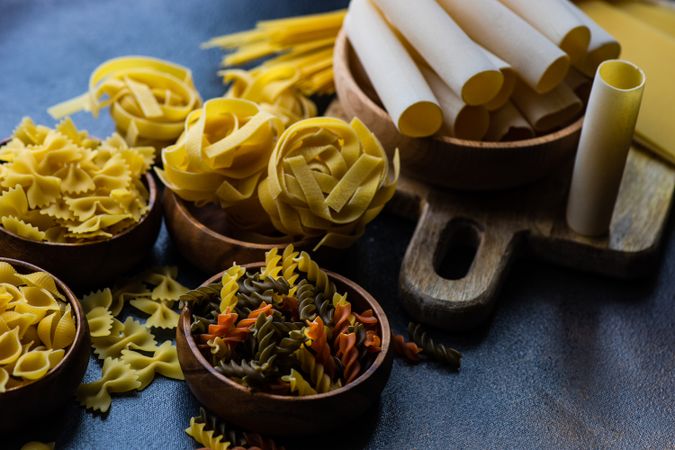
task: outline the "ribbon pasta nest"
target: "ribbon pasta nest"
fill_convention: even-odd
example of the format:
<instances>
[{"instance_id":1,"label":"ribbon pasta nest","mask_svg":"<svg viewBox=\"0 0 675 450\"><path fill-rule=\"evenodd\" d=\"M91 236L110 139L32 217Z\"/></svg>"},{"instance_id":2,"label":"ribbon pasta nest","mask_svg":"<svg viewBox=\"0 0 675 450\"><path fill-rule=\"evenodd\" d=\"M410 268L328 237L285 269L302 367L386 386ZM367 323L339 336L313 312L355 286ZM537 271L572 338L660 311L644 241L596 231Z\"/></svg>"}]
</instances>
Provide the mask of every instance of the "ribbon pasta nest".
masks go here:
<instances>
[{"instance_id":1,"label":"ribbon pasta nest","mask_svg":"<svg viewBox=\"0 0 675 450\"><path fill-rule=\"evenodd\" d=\"M57 287L54 279L44 271L27 274L18 273L12 265L6 262L0 262L0 393L12 388L23 386L43 378L64 358L65 352L75 339L77 325L70 305Z\"/></svg>"},{"instance_id":2,"label":"ribbon pasta nest","mask_svg":"<svg viewBox=\"0 0 675 450\"><path fill-rule=\"evenodd\" d=\"M153 163L155 150L151 147L130 147L117 133L102 142L77 129L70 119L64 120L53 129L38 125L28 118L24 118L14 132L12 140L0 148L0 222L4 229L26 239L59 243L91 242L111 238L139 222L149 210L148 201L149 194L141 179Z\"/></svg>"},{"instance_id":3,"label":"ribbon pasta nest","mask_svg":"<svg viewBox=\"0 0 675 450\"><path fill-rule=\"evenodd\" d=\"M259 271L247 271L236 264L224 272L221 283L200 288L181 297L182 301L191 304L192 322L190 331L206 359L222 374L246 386L271 393L302 396L328 392L355 380L370 366L381 349L381 331L378 320L371 309L357 312L347 298L347 294L338 292L335 286L306 252L298 253L290 244L280 256L275 248L267 253L265 266Z\"/></svg>"}]
</instances>

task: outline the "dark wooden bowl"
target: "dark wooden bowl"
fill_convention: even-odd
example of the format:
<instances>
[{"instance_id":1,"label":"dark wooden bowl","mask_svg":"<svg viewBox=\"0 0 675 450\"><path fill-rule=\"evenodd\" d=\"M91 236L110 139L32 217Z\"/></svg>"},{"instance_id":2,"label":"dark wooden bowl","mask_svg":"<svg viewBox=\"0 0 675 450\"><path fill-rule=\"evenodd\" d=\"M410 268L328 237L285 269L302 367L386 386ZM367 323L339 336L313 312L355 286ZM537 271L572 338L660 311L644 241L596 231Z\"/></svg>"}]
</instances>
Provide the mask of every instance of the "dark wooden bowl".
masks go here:
<instances>
[{"instance_id":1,"label":"dark wooden bowl","mask_svg":"<svg viewBox=\"0 0 675 450\"><path fill-rule=\"evenodd\" d=\"M77 326L75 339L65 353L64 358L47 374L42 378L28 385L11 388L0 394L0 433L14 432L25 426L29 425L34 427L41 422L34 420L52 414L72 400L75 391L82 379L88 365L90 340L88 326L82 307L72 291L59 279L54 277L57 287L71 305ZM25 262L7 258L0 258L0 261L10 263L19 273L28 273L46 270Z\"/></svg>"},{"instance_id":2,"label":"dark wooden bowl","mask_svg":"<svg viewBox=\"0 0 675 450\"><path fill-rule=\"evenodd\" d=\"M267 394L251 390L217 372L201 354L190 332L191 311L187 308L182 311L176 334L178 357L189 388L201 404L220 417L245 429L266 434L292 436L312 434L342 427L345 422L358 418L378 399L389 377L392 364L392 348L390 344L390 328L386 315L377 301L364 289L352 281L332 272L326 272L339 291L345 292L357 311L372 308L379 321L382 338L382 350L371 366L354 381L336 390L326 393L301 397ZM217 281L223 276L221 272L202 284L207 285ZM247 264L248 269L258 269L263 263Z\"/></svg>"},{"instance_id":3,"label":"dark wooden bowl","mask_svg":"<svg viewBox=\"0 0 675 450\"><path fill-rule=\"evenodd\" d=\"M317 242L314 238L295 241L288 239L278 239L273 242L265 243L242 240L232 236L228 226L227 216L224 210L216 205L209 205L202 207L197 207L181 199L169 189L165 187L163 197L163 203L167 228L170 235L179 252L193 265L207 273L219 272L230 266L235 262L241 265L264 260L265 253L275 247L281 250L291 242L297 250L311 250ZM338 249L322 247L315 254L318 261L326 261L339 258L342 252Z\"/></svg>"},{"instance_id":4,"label":"dark wooden bowl","mask_svg":"<svg viewBox=\"0 0 675 450\"><path fill-rule=\"evenodd\" d=\"M399 148L404 174L439 186L467 190L486 190L507 188L529 183L541 178L558 168L574 155L579 138L583 118L560 130L546 135L525 140L506 142L472 141L448 137L412 138L401 136L387 113L380 105L376 95L345 34L343 29L336 40L334 55L334 73L336 92L347 118L358 117L378 138L389 153Z\"/></svg>"},{"instance_id":5,"label":"dark wooden bowl","mask_svg":"<svg viewBox=\"0 0 675 450\"><path fill-rule=\"evenodd\" d=\"M152 174L146 173L144 180L149 192L149 210L139 223L110 239L88 243L61 243L39 242L23 238L0 227L0 255L27 261L55 274L74 288L81 289L101 286L113 280L140 263L153 247L161 226L161 204L158 200L157 186Z\"/></svg>"}]
</instances>

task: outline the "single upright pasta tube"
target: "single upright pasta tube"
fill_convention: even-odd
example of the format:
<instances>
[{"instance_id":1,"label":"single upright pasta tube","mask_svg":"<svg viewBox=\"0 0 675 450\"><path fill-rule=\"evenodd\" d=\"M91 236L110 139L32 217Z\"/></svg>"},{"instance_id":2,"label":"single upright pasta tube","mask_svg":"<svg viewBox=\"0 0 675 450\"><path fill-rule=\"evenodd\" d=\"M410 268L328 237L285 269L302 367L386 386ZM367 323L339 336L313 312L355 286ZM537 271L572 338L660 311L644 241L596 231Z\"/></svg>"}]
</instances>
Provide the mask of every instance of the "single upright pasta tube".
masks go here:
<instances>
[{"instance_id":1,"label":"single upright pasta tube","mask_svg":"<svg viewBox=\"0 0 675 450\"><path fill-rule=\"evenodd\" d=\"M439 78L437 74L427 67L422 67L421 69L424 76L440 104L443 114L443 126L441 130L444 134L462 139L477 140L481 140L484 136L488 128L489 122L489 113L484 107L478 106L470 106L465 103Z\"/></svg>"},{"instance_id":2,"label":"single upright pasta tube","mask_svg":"<svg viewBox=\"0 0 675 450\"><path fill-rule=\"evenodd\" d=\"M521 78L538 93L545 93L556 87L564 78L569 67L569 56L515 13L496 0L473 0L469 2L462 0L439 0L440 3L463 30L475 41L511 65Z\"/></svg>"},{"instance_id":3,"label":"single upright pasta tube","mask_svg":"<svg viewBox=\"0 0 675 450\"><path fill-rule=\"evenodd\" d=\"M629 62L620 60L609 60L599 66L593 85L578 148L567 206L567 222L570 228L582 235L595 236L607 234L612 214L618 193L627 156L632 141L645 83L645 74L640 68Z\"/></svg>"},{"instance_id":4,"label":"single upright pasta tube","mask_svg":"<svg viewBox=\"0 0 675 450\"><path fill-rule=\"evenodd\" d=\"M484 140L489 141L511 141L528 139L534 137L534 132L533 128L509 100L503 107L490 113L490 124Z\"/></svg>"},{"instance_id":5,"label":"single upright pasta tube","mask_svg":"<svg viewBox=\"0 0 675 450\"><path fill-rule=\"evenodd\" d=\"M442 112L437 100L413 60L380 14L368 0L352 0L345 23L345 27L351 43L383 104L401 134L412 137L420 137L429 136L437 132L443 123Z\"/></svg>"},{"instance_id":6,"label":"single upright pasta tube","mask_svg":"<svg viewBox=\"0 0 675 450\"><path fill-rule=\"evenodd\" d=\"M583 105L581 101L567 85L562 83L553 90L545 94L538 94L521 82L517 81L512 100L516 106L536 131L543 132L549 131L557 127L565 125L575 117L582 109Z\"/></svg>"},{"instance_id":7,"label":"single upright pasta tube","mask_svg":"<svg viewBox=\"0 0 675 450\"><path fill-rule=\"evenodd\" d=\"M503 83L503 76L480 49L465 33L443 10L435 0L374 0L389 21L394 25L448 86L468 105L483 105L492 100L499 92Z\"/></svg>"},{"instance_id":8,"label":"single upright pasta tube","mask_svg":"<svg viewBox=\"0 0 675 450\"><path fill-rule=\"evenodd\" d=\"M501 71L504 80L501 88L497 95L488 103L483 106L489 111L494 111L500 109L509 101L514 89L517 76L510 65L495 55L484 48L480 47L481 49L492 63Z\"/></svg>"},{"instance_id":9,"label":"single upright pasta tube","mask_svg":"<svg viewBox=\"0 0 675 450\"><path fill-rule=\"evenodd\" d=\"M590 28L563 4L568 0L499 0L534 27L569 55L572 63L583 60L586 54L591 37Z\"/></svg>"},{"instance_id":10,"label":"single upright pasta tube","mask_svg":"<svg viewBox=\"0 0 675 450\"><path fill-rule=\"evenodd\" d=\"M563 1L564 5L582 22L590 29L591 37L586 54L582 60L575 61L575 65L581 72L590 77L594 76L598 66L605 60L614 59L618 58L621 52L621 47L618 41L602 28L592 19L570 1Z\"/></svg>"}]
</instances>

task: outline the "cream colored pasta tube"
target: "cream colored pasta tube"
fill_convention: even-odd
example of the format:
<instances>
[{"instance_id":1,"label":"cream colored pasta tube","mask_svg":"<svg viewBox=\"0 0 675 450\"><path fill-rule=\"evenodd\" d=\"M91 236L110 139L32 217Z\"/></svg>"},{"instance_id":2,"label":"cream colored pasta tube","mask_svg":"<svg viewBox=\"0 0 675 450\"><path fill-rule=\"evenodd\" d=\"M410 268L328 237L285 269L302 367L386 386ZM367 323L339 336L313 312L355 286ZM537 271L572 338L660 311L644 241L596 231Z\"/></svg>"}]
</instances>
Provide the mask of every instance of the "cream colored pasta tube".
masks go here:
<instances>
[{"instance_id":1,"label":"cream colored pasta tube","mask_svg":"<svg viewBox=\"0 0 675 450\"><path fill-rule=\"evenodd\" d=\"M618 58L621 52L621 47L618 41L597 24L594 20L589 17L573 3L566 0L562 0L567 8L574 14L590 29L591 35L591 39L585 57L574 64L581 72L590 77L593 77L599 64L606 60Z\"/></svg>"},{"instance_id":2,"label":"cream colored pasta tube","mask_svg":"<svg viewBox=\"0 0 675 450\"><path fill-rule=\"evenodd\" d=\"M565 83L561 83L553 90L544 94L538 94L518 80L512 96L512 100L515 105L536 131L542 132L546 132L563 125L567 125L581 110L583 106L581 101Z\"/></svg>"},{"instance_id":3,"label":"cream colored pasta tube","mask_svg":"<svg viewBox=\"0 0 675 450\"><path fill-rule=\"evenodd\" d=\"M439 102L443 113L443 126L440 131L444 134L462 139L475 140L481 140L484 136L487 130L489 123L489 113L484 107L478 106L470 106L463 102L438 76L435 72L427 67L421 67L421 71Z\"/></svg>"},{"instance_id":4,"label":"cream colored pasta tube","mask_svg":"<svg viewBox=\"0 0 675 450\"><path fill-rule=\"evenodd\" d=\"M534 131L528 122L509 100L502 108L490 113L490 122L488 130L485 136L485 141L508 141L528 139L534 137Z\"/></svg>"},{"instance_id":5,"label":"cream colored pasta tube","mask_svg":"<svg viewBox=\"0 0 675 450\"><path fill-rule=\"evenodd\" d=\"M375 7L367 0L352 0L344 25L351 44L383 104L401 134L412 137L430 136L439 130L443 122L441 108L415 63Z\"/></svg>"},{"instance_id":6,"label":"cream colored pasta tube","mask_svg":"<svg viewBox=\"0 0 675 450\"><path fill-rule=\"evenodd\" d=\"M591 37L591 33L588 27L571 11L563 4L568 0L499 0L568 54L572 63L581 62L585 57Z\"/></svg>"},{"instance_id":7,"label":"cream colored pasta tube","mask_svg":"<svg viewBox=\"0 0 675 450\"><path fill-rule=\"evenodd\" d=\"M502 86L497 95L488 103L483 106L489 111L494 111L499 109L508 102L514 89L517 76L510 65L489 51L480 46L481 49L492 63L501 71L504 78Z\"/></svg>"},{"instance_id":8,"label":"cream colored pasta tube","mask_svg":"<svg viewBox=\"0 0 675 450\"><path fill-rule=\"evenodd\" d=\"M435 0L374 0L391 24L396 27L407 40L434 70L445 83L468 105L481 105L489 102L498 94L503 82L503 75L487 58L476 45L464 32L443 10Z\"/></svg>"},{"instance_id":9,"label":"cream colored pasta tube","mask_svg":"<svg viewBox=\"0 0 675 450\"><path fill-rule=\"evenodd\" d=\"M565 82L584 103L587 100L590 93L591 88L593 80L583 74L578 70L574 68L570 68L569 72L565 79Z\"/></svg>"},{"instance_id":10,"label":"cream colored pasta tube","mask_svg":"<svg viewBox=\"0 0 675 450\"><path fill-rule=\"evenodd\" d=\"M645 81L644 71L630 62L619 60L609 60L599 66L593 85L585 117L575 162L567 208L567 222L570 228L582 235L597 236L607 233L620 185L628 151L631 145L642 97Z\"/></svg>"},{"instance_id":11,"label":"cream colored pasta tube","mask_svg":"<svg viewBox=\"0 0 675 450\"><path fill-rule=\"evenodd\" d=\"M515 13L496 0L437 0L472 39L511 65L521 78L533 89L539 93L548 92L558 85L564 78L569 67L569 56Z\"/></svg>"}]
</instances>

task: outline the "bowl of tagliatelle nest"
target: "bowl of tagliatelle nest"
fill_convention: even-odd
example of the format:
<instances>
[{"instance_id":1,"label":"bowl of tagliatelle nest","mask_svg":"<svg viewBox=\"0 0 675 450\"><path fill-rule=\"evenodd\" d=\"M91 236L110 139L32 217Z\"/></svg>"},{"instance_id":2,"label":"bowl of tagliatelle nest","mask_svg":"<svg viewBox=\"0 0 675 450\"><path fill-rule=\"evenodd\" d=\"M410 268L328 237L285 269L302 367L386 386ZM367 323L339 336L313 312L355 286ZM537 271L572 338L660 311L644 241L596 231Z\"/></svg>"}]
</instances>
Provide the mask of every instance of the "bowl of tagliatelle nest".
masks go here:
<instances>
[{"instance_id":1,"label":"bowl of tagliatelle nest","mask_svg":"<svg viewBox=\"0 0 675 450\"><path fill-rule=\"evenodd\" d=\"M350 122L328 117L289 118L265 104L238 98L211 99L188 116L184 132L175 144L162 150L163 167L155 170L166 187L163 200L167 227L179 251L193 264L208 273L213 273L235 262L242 264L261 260L266 252L274 248L281 249L289 243L302 250L318 250L318 260L327 261L339 255L340 250L350 246L364 233L366 225L374 219L394 193L398 174L398 160L396 155L392 164L380 143L358 119ZM309 101L299 93L297 101Z\"/></svg>"},{"instance_id":2,"label":"bowl of tagliatelle nest","mask_svg":"<svg viewBox=\"0 0 675 450\"><path fill-rule=\"evenodd\" d=\"M323 270L304 252L299 253L289 245L281 254L275 249L267 253L265 262L232 267L208 280L200 287L182 297L184 305L177 330L178 357L186 380L195 397L214 414L247 430L276 435L292 435L311 434L337 428L343 423L359 418L378 398L388 379L392 364L389 323L383 310L374 298L360 286L337 274ZM191 423L188 434L200 432L198 423Z\"/></svg>"},{"instance_id":3,"label":"bowl of tagliatelle nest","mask_svg":"<svg viewBox=\"0 0 675 450\"><path fill-rule=\"evenodd\" d=\"M151 147L129 147L121 136L115 134L102 141L92 137L85 131L78 130L68 118L52 129L25 118L18 126L10 139L0 144L0 255L28 261L54 273L70 285L77 287L93 286L108 282L142 261L154 245L161 223L161 205L157 198L157 186L149 169L153 162L155 150Z\"/></svg>"},{"instance_id":4,"label":"bowl of tagliatelle nest","mask_svg":"<svg viewBox=\"0 0 675 450\"><path fill-rule=\"evenodd\" d=\"M0 433L10 432L35 423L37 419L51 415L70 401L85 372L89 358L89 335L87 322L81 306L74 295L64 283L47 272L29 263L7 258L0 258Z\"/></svg>"},{"instance_id":5,"label":"bowl of tagliatelle nest","mask_svg":"<svg viewBox=\"0 0 675 450\"><path fill-rule=\"evenodd\" d=\"M484 190L506 188L532 182L565 165L574 155L580 134L583 113L595 69L602 60L616 58L620 49L618 43L569 2L556 2L555 11L541 11L546 6L520 0L464 3L456 0L409 2L394 0L357 0L352 2L342 30L336 40L334 55L335 86L345 117L359 117L374 133L386 148L399 148L404 174L439 186L470 190ZM557 18L551 23L547 22L549 17Z\"/></svg>"}]
</instances>

